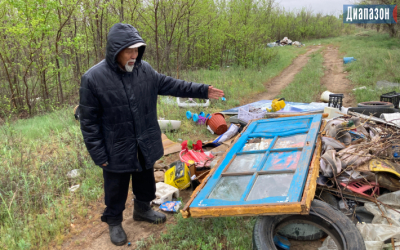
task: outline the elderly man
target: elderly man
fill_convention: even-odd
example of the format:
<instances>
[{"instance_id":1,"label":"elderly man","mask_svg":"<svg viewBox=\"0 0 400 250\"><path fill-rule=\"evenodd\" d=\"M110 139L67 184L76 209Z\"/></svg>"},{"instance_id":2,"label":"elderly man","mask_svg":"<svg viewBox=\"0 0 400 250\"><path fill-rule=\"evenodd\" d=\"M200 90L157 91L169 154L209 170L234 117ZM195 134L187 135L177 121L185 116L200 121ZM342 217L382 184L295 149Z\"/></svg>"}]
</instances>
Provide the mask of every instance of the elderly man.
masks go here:
<instances>
[{"instance_id":1,"label":"elderly man","mask_svg":"<svg viewBox=\"0 0 400 250\"><path fill-rule=\"evenodd\" d=\"M127 241L127 237L121 225L123 219L122 215L125 205L128 193L130 179L132 176L132 187L135 197L133 219L139 221L147 221L151 223L162 223L166 221L166 216L151 209L150 203L155 197L155 184L153 168L154 162L163 156L163 149L160 130L157 119L157 95L170 95L180 97L203 98L212 98L217 99L223 96L223 91L207 85L179 80L166 76L157 72L146 62L142 60L146 45L136 29L132 25L118 23L111 28L107 37L106 58L90 69L82 76L80 92L80 111L81 129L86 146L95 164L103 168L105 199L106 208L100 220L109 224L109 232L112 243L116 245L124 245Z\"/></svg>"}]
</instances>

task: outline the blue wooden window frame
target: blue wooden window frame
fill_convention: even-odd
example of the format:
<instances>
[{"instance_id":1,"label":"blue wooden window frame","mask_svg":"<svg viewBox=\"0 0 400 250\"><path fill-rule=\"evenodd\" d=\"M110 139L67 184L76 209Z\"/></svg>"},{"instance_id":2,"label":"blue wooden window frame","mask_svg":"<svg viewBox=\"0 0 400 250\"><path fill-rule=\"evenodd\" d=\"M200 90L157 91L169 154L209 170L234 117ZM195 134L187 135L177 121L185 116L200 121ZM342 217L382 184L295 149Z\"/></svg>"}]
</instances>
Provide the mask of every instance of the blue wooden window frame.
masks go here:
<instances>
[{"instance_id":1,"label":"blue wooden window frame","mask_svg":"<svg viewBox=\"0 0 400 250\"><path fill-rule=\"evenodd\" d=\"M301 200L311 158L313 154L318 133L320 128L322 116L320 113L315 115L299 116L275 119L265 119L252 122L232 147L222 161L218 168L208 180L206 184L199 192L189 207L209 207L224 206L247 205L255 205L286 202L298 202ZM288 192L287 196L276 196L253 200L246 201L246 198L249 194L258 176L266 174L282 174L285 173L293 173L293 177ZM252 176L244 192L239 201L232 201L208 198L210 194L223 176L247 176ZM268 156L274 152L288 152L291 151L302 151L295 170L283 170L261 171L267 161ZM263 153L264 155L259 163L255 164L256 171L233 173L227 173L226 171L234 160L236 156L246 154L253 154L256 153ZM273 148L278 138L281 137L291 136L297 134L307 134L303 147L283 148ZM267 149L254 151L244 151L242 150L249 138L260 138L273 139Z\"/></svg>"}]
</instances>

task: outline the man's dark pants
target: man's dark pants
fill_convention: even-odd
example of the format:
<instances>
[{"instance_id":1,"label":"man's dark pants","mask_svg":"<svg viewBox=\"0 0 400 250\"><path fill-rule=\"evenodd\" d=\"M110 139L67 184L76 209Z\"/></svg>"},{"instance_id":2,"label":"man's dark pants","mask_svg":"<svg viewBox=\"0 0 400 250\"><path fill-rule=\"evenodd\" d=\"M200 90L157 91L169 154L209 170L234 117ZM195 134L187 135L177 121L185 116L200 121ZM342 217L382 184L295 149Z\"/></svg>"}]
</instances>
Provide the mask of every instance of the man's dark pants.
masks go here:
<instances>
[{"instance_id":1,"label":"man's dark pants","mask_svg":"<svg viewBox=\"0 0 400 250\"><path fill-rule=\"evenodd\" d=\"M156 198L155 193L156 190L153 167L149 169L146 169L143 156L139 148L138 152L139 160L143 170L141 172L125 173L114 173L103 170L105 197L106 208L101 218L102 222L106 222L110 225L117 225L121 223L123 219L123 212L125 208L129 187L129 183L132 175L132 189L136 199L143 202L150 202Z\"/></svg>"}]
</instances>

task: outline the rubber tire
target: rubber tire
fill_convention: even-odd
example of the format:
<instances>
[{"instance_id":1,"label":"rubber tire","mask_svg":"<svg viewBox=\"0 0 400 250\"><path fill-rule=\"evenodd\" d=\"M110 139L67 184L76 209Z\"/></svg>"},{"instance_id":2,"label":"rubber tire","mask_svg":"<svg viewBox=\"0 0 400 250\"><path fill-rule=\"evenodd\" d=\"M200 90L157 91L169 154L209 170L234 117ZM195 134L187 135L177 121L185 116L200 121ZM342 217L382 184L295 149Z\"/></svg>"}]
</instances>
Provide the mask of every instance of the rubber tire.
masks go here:
<instances>
[{"instance_id":1,"label":"rubber tire","mask_svg":"<svg viewBox=\"0 0 400 250\"><path fill-rule=\"evenodd\" d=\"M392 113L399 112L399 110L398 109L390 108L372 107L358 107L354 108L349 108L348 111L355 112L366 115L372 115L378 118L380 118L380 115L383 113Z\"/></svg>"},{"instance_id":2,"label":"rubber tire","mask_svg":"<svg viewBox=\"0 0 400 250\"><path fill-rule=\"evenodd\" d=\"M317 228L316 232L313 234L309 234L307 235L302 231L296 233L292 226L292 228L288 228L285 230L281 230L277 233L280 235L290 239L302 241L312 241L320 239L327 236L327 235L324 231ZM317 190L315 197L316 198L334 207L335 208L339 209L339 204L335 197L330 193L326 191L321 190ZM303 223L296 223L296 227L301 227L301 224L305 224Z\"/></svg>"},{"instance_id":3,"label":"rubber tire","mask_svg":"<svg viewBox=\"0 0 400 250\"><path fill-rule=\"evenodd\" d=\"M311 205L310 214L308 215L290 215L268 216L262 216L257 218L253 231L253 250L275 250L277 249L273 241L273 237L280 228L291 223L306 223L311 224L325 231L335 242L339 250L366 250L364 241L359 231L349 218L347 217L337 209L324 202L317 200L313 200Z\"/></svg>"},{"instance_id":4,"label":"rubber tire","mask_svg":"<svg viewBox=\"0 0 400 250\"><path fill-rule=\"evenodd\" d=\"M308 226L312 226L311 225L304 223L292 223L294 224L287 225L284 227L289 227L284 230L282 227L278 234L289 239L297 240L302 241L311 241L318 240L327 236L327 235L324 231L319 229L320 228L315 228L315 230L313 234L307 234L304 229L298 229L298 227L300 227L305 224ZM296 233L297 230L297 235Z\"/></svg>"},{"instance_id":5,"label":"rubber tire","mask_svg":"<svg viewBox=\"0 0 400 250\"><path fill-rule=\"evenodd\" d=\"M394 105L392 103L388 102L372 101L368 101L370 102L363 102L358 104L358 107L367 107L384 108L394 108Z\"/></svg>"},{"instance_id":6,"label":"rubber tire","mask_svg":"<svg viewBox=\"0 0 400 250\"><path fill-rule=\"evenodd\" d=\"M316 195L316 198L332 206L337 209L339 209L339 203L335 196L330 193L326 191L319 190L316 192L320 192L320 194L318 198Z\"/></svg>"}]
</instances>

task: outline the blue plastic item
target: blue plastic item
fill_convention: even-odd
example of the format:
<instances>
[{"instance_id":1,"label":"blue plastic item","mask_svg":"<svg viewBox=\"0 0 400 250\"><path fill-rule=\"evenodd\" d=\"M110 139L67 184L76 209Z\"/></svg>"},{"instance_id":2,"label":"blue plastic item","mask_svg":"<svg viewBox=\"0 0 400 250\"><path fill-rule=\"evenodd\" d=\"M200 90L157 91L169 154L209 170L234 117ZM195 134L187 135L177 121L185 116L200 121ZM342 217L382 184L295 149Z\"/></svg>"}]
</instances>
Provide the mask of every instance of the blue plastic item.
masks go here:
<instances>
[{"instance_id":1,"label":"blue plastic item","mask_svg":"<svg viewBox=\"0 0 400 250\"><path fill-rule=\"evenodd\" d=\"M206 117L206 119L211 119L212 115L210 114L208 114L204 117Z\"/></svg>"},{"instance_id":2,"label":"blue plastic item","mask_svg":"<svg viewBox=\"0 0 400 250\"><path fill-rule=\"evenodd\" d=\"M400 147L398 146L392 146L393 155L395 158L399 158L400 156Z\"/></svg>"},{"instance_id":3,"label":"blue plastic item","mask_svg":"<svg viewBox=\"0 0 400 250\"><path fill-rule=\"evenodd\" d=\"M291 245L288 239L285 237L279 235L275 235L273 239L274 240L274 244L279 247L286 250L289 250Z\"/></svg>"},{"instance_id":4,"label":"blue plastic item","mask_svg":"<svg viewBox=\"0 0 400 250\"><path fill-rule=\"evenodd\" d=\"M186 114L187 119L191 119L192 115L193 114L189 111L187 111Z\"/></svg>"},{"instance_id":5,"label":"blue plastic item","mask_svg":"<svg viewBox=\"0 0 400 250\"><path fill-rule=\"evenodd\" d=\"M223 101L226 101L226 98L225 97L221 97L222 102Z\"/></svg>"},{"instance_id":6,"label":"blue plastic item","mask_svg":"<svg viewBox=\"0 0 400 250\"><path fill-rule=\"evenodd\" d=\"M344 57L343 60L344 64L351 63L349 62L355 61L357 60L353 57Z\"/></svg>"},{"instance_id":7,"label":"blue plastic item","mask_svg":"<svg viewBox=\"0 0 400 250\"><path fill-rule=\"evenodd\" d=\"M169 212L178 212L180 207L181 207L182 203L181 201L167 201L163 203L162 203L159 208L164 211Z\"/></svg>"},{"instance_id":8,"label":"blue plastic item","mask_svg":"<svg viewBox=\"0 0 400 250\"><path fill-rule=\"evenodd\" d=\"M199 115L200 116L205 117L205 113L204 112L200 112Z\"/></svg>"},{"instance_id":9,"label":"blue plastic item","mask_svg":"<svg viewBox=\"0 0 400 250\"><path fill-rule=\"evenodd\" d=\"M199 117L200 116L196 113L194 114L193 115L193 121L196 122L198 121Z\"/></svg>"}]
</instances>

